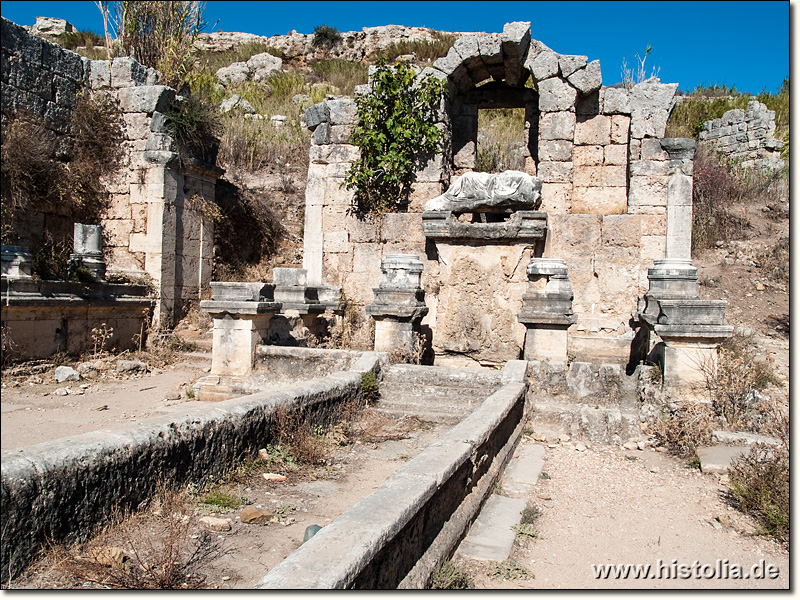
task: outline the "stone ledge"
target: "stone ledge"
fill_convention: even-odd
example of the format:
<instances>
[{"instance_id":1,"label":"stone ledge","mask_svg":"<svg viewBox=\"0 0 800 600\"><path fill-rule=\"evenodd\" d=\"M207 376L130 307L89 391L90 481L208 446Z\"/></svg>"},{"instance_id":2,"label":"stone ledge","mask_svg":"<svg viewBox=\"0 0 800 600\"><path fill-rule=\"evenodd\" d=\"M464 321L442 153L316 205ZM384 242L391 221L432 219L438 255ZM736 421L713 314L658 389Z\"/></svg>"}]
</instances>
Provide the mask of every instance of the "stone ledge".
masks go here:
<instances>
[{"instance_id":1,"label":"stone ledge","mask_svg":"<svg viewBox=\"0 0 800 600\"><path fill-rule=\"evenodd\" d=\"M520 211L513 213L510 220L500 223L464 223L458 222L452 212L442 212L428 211L422 213L423 234L429 239L448 241L484 241L488 242L509 241L536 241L545 239L547 227L547 213L543 211Z\"/></svg>"}]
</instances>

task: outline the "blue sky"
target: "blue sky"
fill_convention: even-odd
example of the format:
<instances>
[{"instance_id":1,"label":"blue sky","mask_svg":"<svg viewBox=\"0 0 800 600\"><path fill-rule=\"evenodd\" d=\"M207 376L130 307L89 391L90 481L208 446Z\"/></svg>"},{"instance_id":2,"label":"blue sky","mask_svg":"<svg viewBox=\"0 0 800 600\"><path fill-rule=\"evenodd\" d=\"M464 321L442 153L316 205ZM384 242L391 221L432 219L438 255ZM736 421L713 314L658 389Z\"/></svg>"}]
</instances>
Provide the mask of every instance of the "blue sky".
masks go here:
<instances>
[{"instance_id":1,"label":"blue sky","mask_svg":"<svg viewBox=\"0 0 800 600\"><path fill-rule=\"evenodd\" d=\"M262 35L287 34L291 29L312 34L315 26L326 24L343 31L359 30L363 27L391 24L428 27L445 31L501 32L504 22L530 20L533 37L563 54L582 54L601 61L604 85L619 82L623 57L631 65L636 63L635 53L643 54L648 45L653 47L646 64L659 69L659 76L663 82L677 82L684 91L700 85L723 84L756 94L765 88L774 93L789 74L790 36L790 18L795 12L794 4L787 1L727 2L698 2L684 1L662 2L414 2L251 2L210 0L207 4L205 14L213 29L247 32ZM19 24L32 26L37 15L65 18L79 28L102 32L103 27L100 12L92 1L4 1L0 5L2 15Z\"/></svg>"}]
</instances>

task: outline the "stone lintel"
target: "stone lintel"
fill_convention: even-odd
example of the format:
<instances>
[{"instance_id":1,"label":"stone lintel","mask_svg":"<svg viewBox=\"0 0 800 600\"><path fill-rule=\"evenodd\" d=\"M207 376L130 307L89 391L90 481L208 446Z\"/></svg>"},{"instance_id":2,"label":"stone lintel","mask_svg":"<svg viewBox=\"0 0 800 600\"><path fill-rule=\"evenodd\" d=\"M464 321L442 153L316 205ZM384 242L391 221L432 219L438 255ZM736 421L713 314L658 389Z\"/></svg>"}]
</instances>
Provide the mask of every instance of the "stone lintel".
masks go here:
<instances>
[{"instance_id":1,"label":"stone lintel","mask_svg":"<svg viewBox=\"0 0 800 600\"><path fill-rule=\"evenodd\" d=\"M200 302L201 310L208 313L214 318L220 318L219 315L230 315L234 317L245 318L251 316L271 314L276 314L280 312L282 308L282 304L277 302L256 301L214 300L204 300Z\"/></svg>"},{"instance_id":2,"label":"stone lintel","mask_svg":"<svg viewBox=\"0 0 800 600\"><path fill-rule=\"evenodd\" d=\"M523 309L517 316L519 322L525 325L529 328L567 328L571 325L577 322L577 315L573 314L536 312Z\"/></svg>"},{"instance_id":3,"label":"stone lintel","mask_svg":"<svg viewBox=\"0 0 800 600\"><path fill-rule=\"evenodd\" d=\"M257 282L211 282L210 285L212 289L212 301L272 301L274 296L274 285Z\"/></svg>"},{"instance_id":4,"label":"stone lintel","mask_svg":"<svg viewBox=\"0 0 800 600\"><path fill-rule=\"evenodd\" d=\"M547 226L547 213L543 211L518 211L512 214L508 221L500 223L462 223L457 221L452 212L444 211L427 211L422 214L423 226L423 234L429 239L452 241L480 241L493 242L536 241L545 239Z\"/></svg>"},{"instance_id":5,"label":"stone lintel","mask_svg":"<svg viewBox=\"0 0 800 600\"><path fill-rule=\"evenodd\" d=\"M731 325L719 325L685 324L669 325L655 324L654 330L668 346L672 342L678 342L685 343L694 341L695 342L705 344L718 344L730 337L733 333L734 327Z\"/></svg>"}]
</instances>

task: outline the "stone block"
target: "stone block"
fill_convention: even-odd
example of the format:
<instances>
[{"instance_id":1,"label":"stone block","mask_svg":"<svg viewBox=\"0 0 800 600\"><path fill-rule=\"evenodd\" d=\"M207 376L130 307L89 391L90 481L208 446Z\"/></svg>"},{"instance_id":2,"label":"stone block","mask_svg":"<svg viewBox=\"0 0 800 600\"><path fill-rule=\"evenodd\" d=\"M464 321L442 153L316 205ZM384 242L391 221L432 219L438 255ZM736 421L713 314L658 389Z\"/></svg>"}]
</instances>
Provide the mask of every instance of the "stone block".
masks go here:
<instances>
[{"instance_id":1,"label":"stone block","mask_svg":"<svg viewBox=\"0 0 800 600\"><path fill-rule=\"evenodd\" d=\"M568 77L578 70L586 66L588 61L588 56L572 55L558 55L560 71L563 77Z\"/></svg>"},{"instance_id":2,"label":"stone block","mask_svg":"<svg viewBox=\"0 0 800 600\"><path fill-rule=\"evenodd\" d=\"M668 176L631 176L629 184L629 204L632 206L651 206L666 207L667 195Z\"/></svg>"},{"instance_id":3,"label":"stone block","mask_svg":"<svg viewBox=\"0 0 800 600\"><path fill-rule=\"evenodd\" d=\"M665 161L669 159L668 153L662 147L660 139L643 139L641 142L641 158L644 160L650 160Z\"/></svg>"},{"instance_id":4,"label":"stone block","mask_svg":"<svg viewBox=\"0 0 800 600\"><path fill-rule=\"evenodd\" d=\"M356 123L357 117L357 107L355 101L349 98L329 100L325 102L328 105L330 125L352 125Z\"/></svg>"},{"instance_id":5,"label":"stone block","mask_svg":"<svg viewBox=\"0 0 800 600\"><path fill-rule=\"evenodd\" d=\"M602 101L602 112L605 114L616 114L629 115L631 111L630 99L629 92L623 88L603 88Z\"/></svg>"},{"instance_id":6,"label":"stone block","mask_svg":"<svg viewBox=\"0 0 800 600\"><path fill-rule=\"evenodd\" d=\"M576 187L623 187L627 185L626 170L624 166L581 166L575 168L573 182Z\"/></svg>"},{"instance_id":7,"label":"stone block","mask_svg":"<svg viewBox=\"0 0 800 600\"><path fill-rule=\"evenodd\" d=\"M115 88L127 88L133 86L142 86L146 84L147 80L147 69L132 58L128 57L119 57L113 59L111 67L111 86Z\"/></svg>"},{"instance_id":8,"label":"stone block","mask_svg":"<svg viewBox=\"0 0 800 600\"><path fill-rule=\"evenodd\" d=\"M599 60L594 60L587 65L568 76L568 80L583 96L600 89L602 85L602 80L601 69Z\"/></svg>"},{"instance_id":9,"label":"stone block","mask_svg":"<svg viewBox=\"0 0 800 600\"><path fill-rule=\"evenodd\" d=\"M549 140L540 142L539 147L539 161L546 161L567 162L571 160L577 164L574 157L573 148L573 142L565 140Z\"/></svg>"},{"instance_id":10,"label":"stone block","mask_svg":"<svg viewBox=\"0 0 800 600\"><path fill-rule=\"evenodd\" d=\"M357 161L360 157L360 149L356 146L343 144L335 145L334 144L321 146L311 146L309 153L310 162L318 164L327 164L339 162L346 162L351 163Z\"/></svg>"},{"instance_id":11,"label":"stone block","mask_svg":"<svg viewBox=\"0 0 800 600\"><path fill-rule=\"evenodd\" d=\"M553 77L539 82L538 86L539 94L539 109L543 112L553 112L573 110L577 96L577 91L569 83L558 77Z\"/></svg>"},{"instance_id":12,"label":"stone block","mask_svg":"<svg viewBox=\"0 0 800 600\"><path fill-rule=\"evenodd\" d=\"M528 59L524 66L532 73L534 78L539 81L552 77L558 74L559 67L558 54L549 49L538 53L532 60Z\"/></svg>"},{"instance_id":13,"label":"stone block","mask_svg":"<svg viewBox=\"0 0 800 600\"><path fill-rule=\"evenodd\" d=\"M125 113L141 112L150 114L156 111L163 113L167 110L175 98L175 90L166 86L136 86L121 89L118 94L120 110Z\"/></svg>"},{"instance_id":14,"label":"stone block","mask_svg":"<svg viewBox=\"0 0 800 600\"><path fill-rule=\"evenodd\" d=\"M619 144L621 145L609 145L604 148L604 156L603 160L604 164L609 165L627 166L628 160L627 153L628 155L628 146Z\"/></svg>"},{"instance_id":15,"label":"stone block","mask_svg":"<svg viewBox=\"0 0 800 600\"><path fill-rule=\"evenodd\" d=\"M576 257L590 257L600 242L602 216L593 214L578 214L553 215L551 227L553 235L552 249L555 256ZM569 272L571 284L575 286L574 279L578 274L569 261Z\"/></svg>"},{"instance_id":16,"label":"stone block","mask_svg":"<svg viewBox=\"0 0 800 600\"><path fill-rule=\"evenodd\" d=\"M89 86L93 89L99 89L106 88L111 86L111 67L108 60L91 60L89 68Z\"/></svg>"},{"instance_id":17,"label":"stone block","mask_svg":"<svg viewBox=\"0 0 800 600\"><path fill-rule=\"evenodd\" d=\"M541 192L542 202L540 209L550 214L562 214L567 213L571 210L572 194L573 187L571 183L543 183Z\"/></svg>"},{"instance_id":18,"label":"stone block","mask_svg":"<svg viewBox=\"0 0 800 600\"><path fill-rule=\"evenodd\" d=\"M627 206L626 189L622 187L575 187L573 192L572 209L572 213L581 213L602 215L617 214L622 214L626 212Z\"/></svg>"},{"instance_id":19,"label":"stone block","mask_svg":"<svg viewBox=\"0 0 800 600\"><path fill-rule=\"evenodd\" d=\"M669 165L667 161L653 160L639 160L630 162L630 176L667 176L669 173Z\"/></svg>"},{"instance_id":20,"label":"stone block","mask_svg":"<svg viewBox=\"0 0 800 600\"><path fill-rule=\"evenodd\" d=\"M327 145L331 143L331 127L329 123L325 122L326 123L320 123L314 130L312 136L312 143L319 146L323 145Z\"/></svg>"},{"instance_id":21,"label":"stone block","mask_svg":"<svg viewBox=\"0 0 800 600\"><path fill-rule=\"evenodd\" d=\"M481 59L487 65L493 65L502 64L503 60L501 42L500 37L496 34L482 34L477 36L478 47Z\"/></svg>"},{"instance_id":22,"label":"stone block","mask_svg":"<svg viewBox=\"0 0 800 600\"><path fill-rule=\"evenodd\" d=\"M573 162L540 162L538 169L538 176L543 182L552 183L568 183L572 181L573 167Z\"/></svg>"},{"instance_id":23,"label":"stone block","mask_svg":"<svg viewBox=\"0 0 800 600\"><path fill-rule=\"evenodd\" d=\"M418 213L423 212L424 204L428 201L440 195L444 192L444 185L440 182L416 182L412 184L409 200L410 200L408 209L410 213Z\"/></svg>"},{"instance_id":24,"label":"stone block","mask_svg":"<svg viewBox=\"0 0 800 600\"><path fill-rule=\"evenodd\" d=\"M415 180L419 182L437 182L446 180L449 175L449 171L448 166L442 154L438 154L430 156L422 156L418 158L415 167Z\"/></svg>"},{"instance_id":25,"label":"stone block","mask_svg":"<svg viewBox=\"0 0 800 600\"><path fill-rule=\"evenodd\" d=\"M629 143L629 160L639 160L641 157L641 140L631 139Z\"/></svg>"},{"instance_id":26,"label":"stone block","mask_svg":"<svg viewBox=\"0 0 800 600\"><path fill-rule=\"evenodd\" d=\"M635 247L639 246L641 239L642 233L641 221L643 217L640 215L634 215L620 214L618 215L607 215L603 217L602 224L602 241L603 245L630 247Z\"/></svg>"},{"instance_id":27,"label":"stone block","mask_svg":"<svg viewBox=\"0 0 800 600\"><path fill-rule=\"evenodd\" d=\"M613 115L611 118L611 129L610 140L612 144L628 144L630 136L630 117L623 115Z\"/></svg>"},{"instance_id":28,"label":"stone block","mask_svg":"<svg viewBox=\"0 0 800 600\"><path fill-rule=\"evenodd\" d=\"M640 257L643 261L649 261L666 258L666 237L663 235L642 235L639 251ZM654 216L661 217L665 215L644 215L643 213L642 218Z\"/></svg>"},{"instance_id":29,"label":"stone block","mask_svg":"<svg viewBox=\"0 0 800 600\"><path fill-rule=\"evenodd\" d=\"M350 242L361 245L365 243L369 243L376 244L379 240L380 230L378 224L368 219L360 220L354 217L348 217L345 226L349 234Z\"/></svg>"},{"instance_id":30,"label":"stone block","mask_svg":"<svg viewBox=\"0 0 800 600\"><path fill-rule=\"evenodd\" d=\"M386 213L383 218L383 223L381 227L381 241L385 243L396 242L415 243L420 244L424 249L425 241L425 237L423 233L421 215L414 213Z\"/></svg>"},{"instance_id":31,"label":"stone block","mask_svg":"<svg viewBox=\"0 0 800 600\"><path fill-rule=\"evenodd\" d=\"M574 113L565 111L550 113L541 113L539 121L539 134L541 140L573 140L576 124L576 117Z\"/></svg>"},{"instance_id":32,"label":"stone block","mask_svg":"<svg viewBox=\"0 0 800 600\"><path fill-rule=\"evenodd\" d=\"M601 113L600 106L600 94L597 90L584 95L579 95L576 101L575 108L576 115L596 115Z\"/></svg>"},{"instance_id":33,"label":"stone block","mask_svg":"<svg viewBox=\"0 0 800 600\"><path fill-rule=\"evenodd\" d=\"M630 92L631 114L631 137L639 139L647 137L660 138L664 136L668 116L678 84L660 84L656 78L651 78L634 86Z\"/></svg>"},{"instance_id":34,"label":"stone block","mask_svg":"<svg viewBox=\"0 0 800 600\"><path fill-rule=\"evenodd\" d=\"M323 102L310 106L305 112L305 119L307 128L313 130L321 123L330 121L330 116L328 104Z\"/></svg>"},{"instance_id":35,"label":"stone block","mask_svg":"<svg viewBox=\"0 0 800 600\"><path fill-rule=\"evenodd\" d=\"M353 125L335 125L330 127L330 142L333 144L351 144L351 138Z\"/></svg>"},{"instance_id":36,"label":"stone block","mask_svg":"<svg viewBox=\"0 0 800 600\"><path fill-rule=\"evenodd\" d=\"M655 214L653 215L640 215L641 223L642 236L659 236L663 237L666 233L666 214Z\"/></svg>"},{"instance_id":37,"label":"stone block","mask_svg":"<svg viewBox=\"0 0 800 600\"><path fill-rule=\"evenodd\" d=\"M572 155L572 159L576 169L580 166L591 166L602 165L604 160L604 151L602 146L596 145L590 146L575 146Z\"/></svg>"},{"instance_id":38,"label":"stone block","mask_svg":"<svg viewBox=\"0 0 800 600\"><path fill-rule=\"evenodd\" d=\"M575 125L575 145L608 145L610 142L611 118L604 115L597 115L589 118L579 118Z\"/></svg>"}]
</instances>

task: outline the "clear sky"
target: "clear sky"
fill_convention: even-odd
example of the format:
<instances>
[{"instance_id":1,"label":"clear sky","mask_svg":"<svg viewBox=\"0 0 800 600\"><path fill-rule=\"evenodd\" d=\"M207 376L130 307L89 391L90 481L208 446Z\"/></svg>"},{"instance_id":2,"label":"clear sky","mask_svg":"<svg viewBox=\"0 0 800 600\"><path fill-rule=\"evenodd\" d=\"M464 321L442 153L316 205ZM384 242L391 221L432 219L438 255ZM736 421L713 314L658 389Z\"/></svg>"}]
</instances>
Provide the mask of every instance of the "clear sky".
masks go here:
<instances>
[{"instance_id":1,"label":"clear sky","mask_svg":"<svg viewBox=\"0 0 800 600\"><path fill-rule=\"evenodd\" d=\"M212 30L238 31L266 35L285 34L292 30L312 34L315 26L326 24L343 32L359 30L363 27L393 24L428 27L444 31L500 32L507 21L531 21L532 36L560 53L586 55L601 62L604 85L620 82L623 57L630 66L636 63L635 53L643 54L648 45L653 47L646 64L659 69L659 76L663 82L678 83L684 91L700 85L723 84L756 94L764 89L775 92L789 74L790 20L797 7L788 1L695 2L691 1L651 2L504 1L488 2L379 2L312 1L296 2L214 1L207 2L205 14ZM65 18L78 28L102 33L103 25L99 10L93 1L19 1L3 0L0 7L3 16L21 25L33 25L37 15Z\"/></svg>"}]
</instances>

